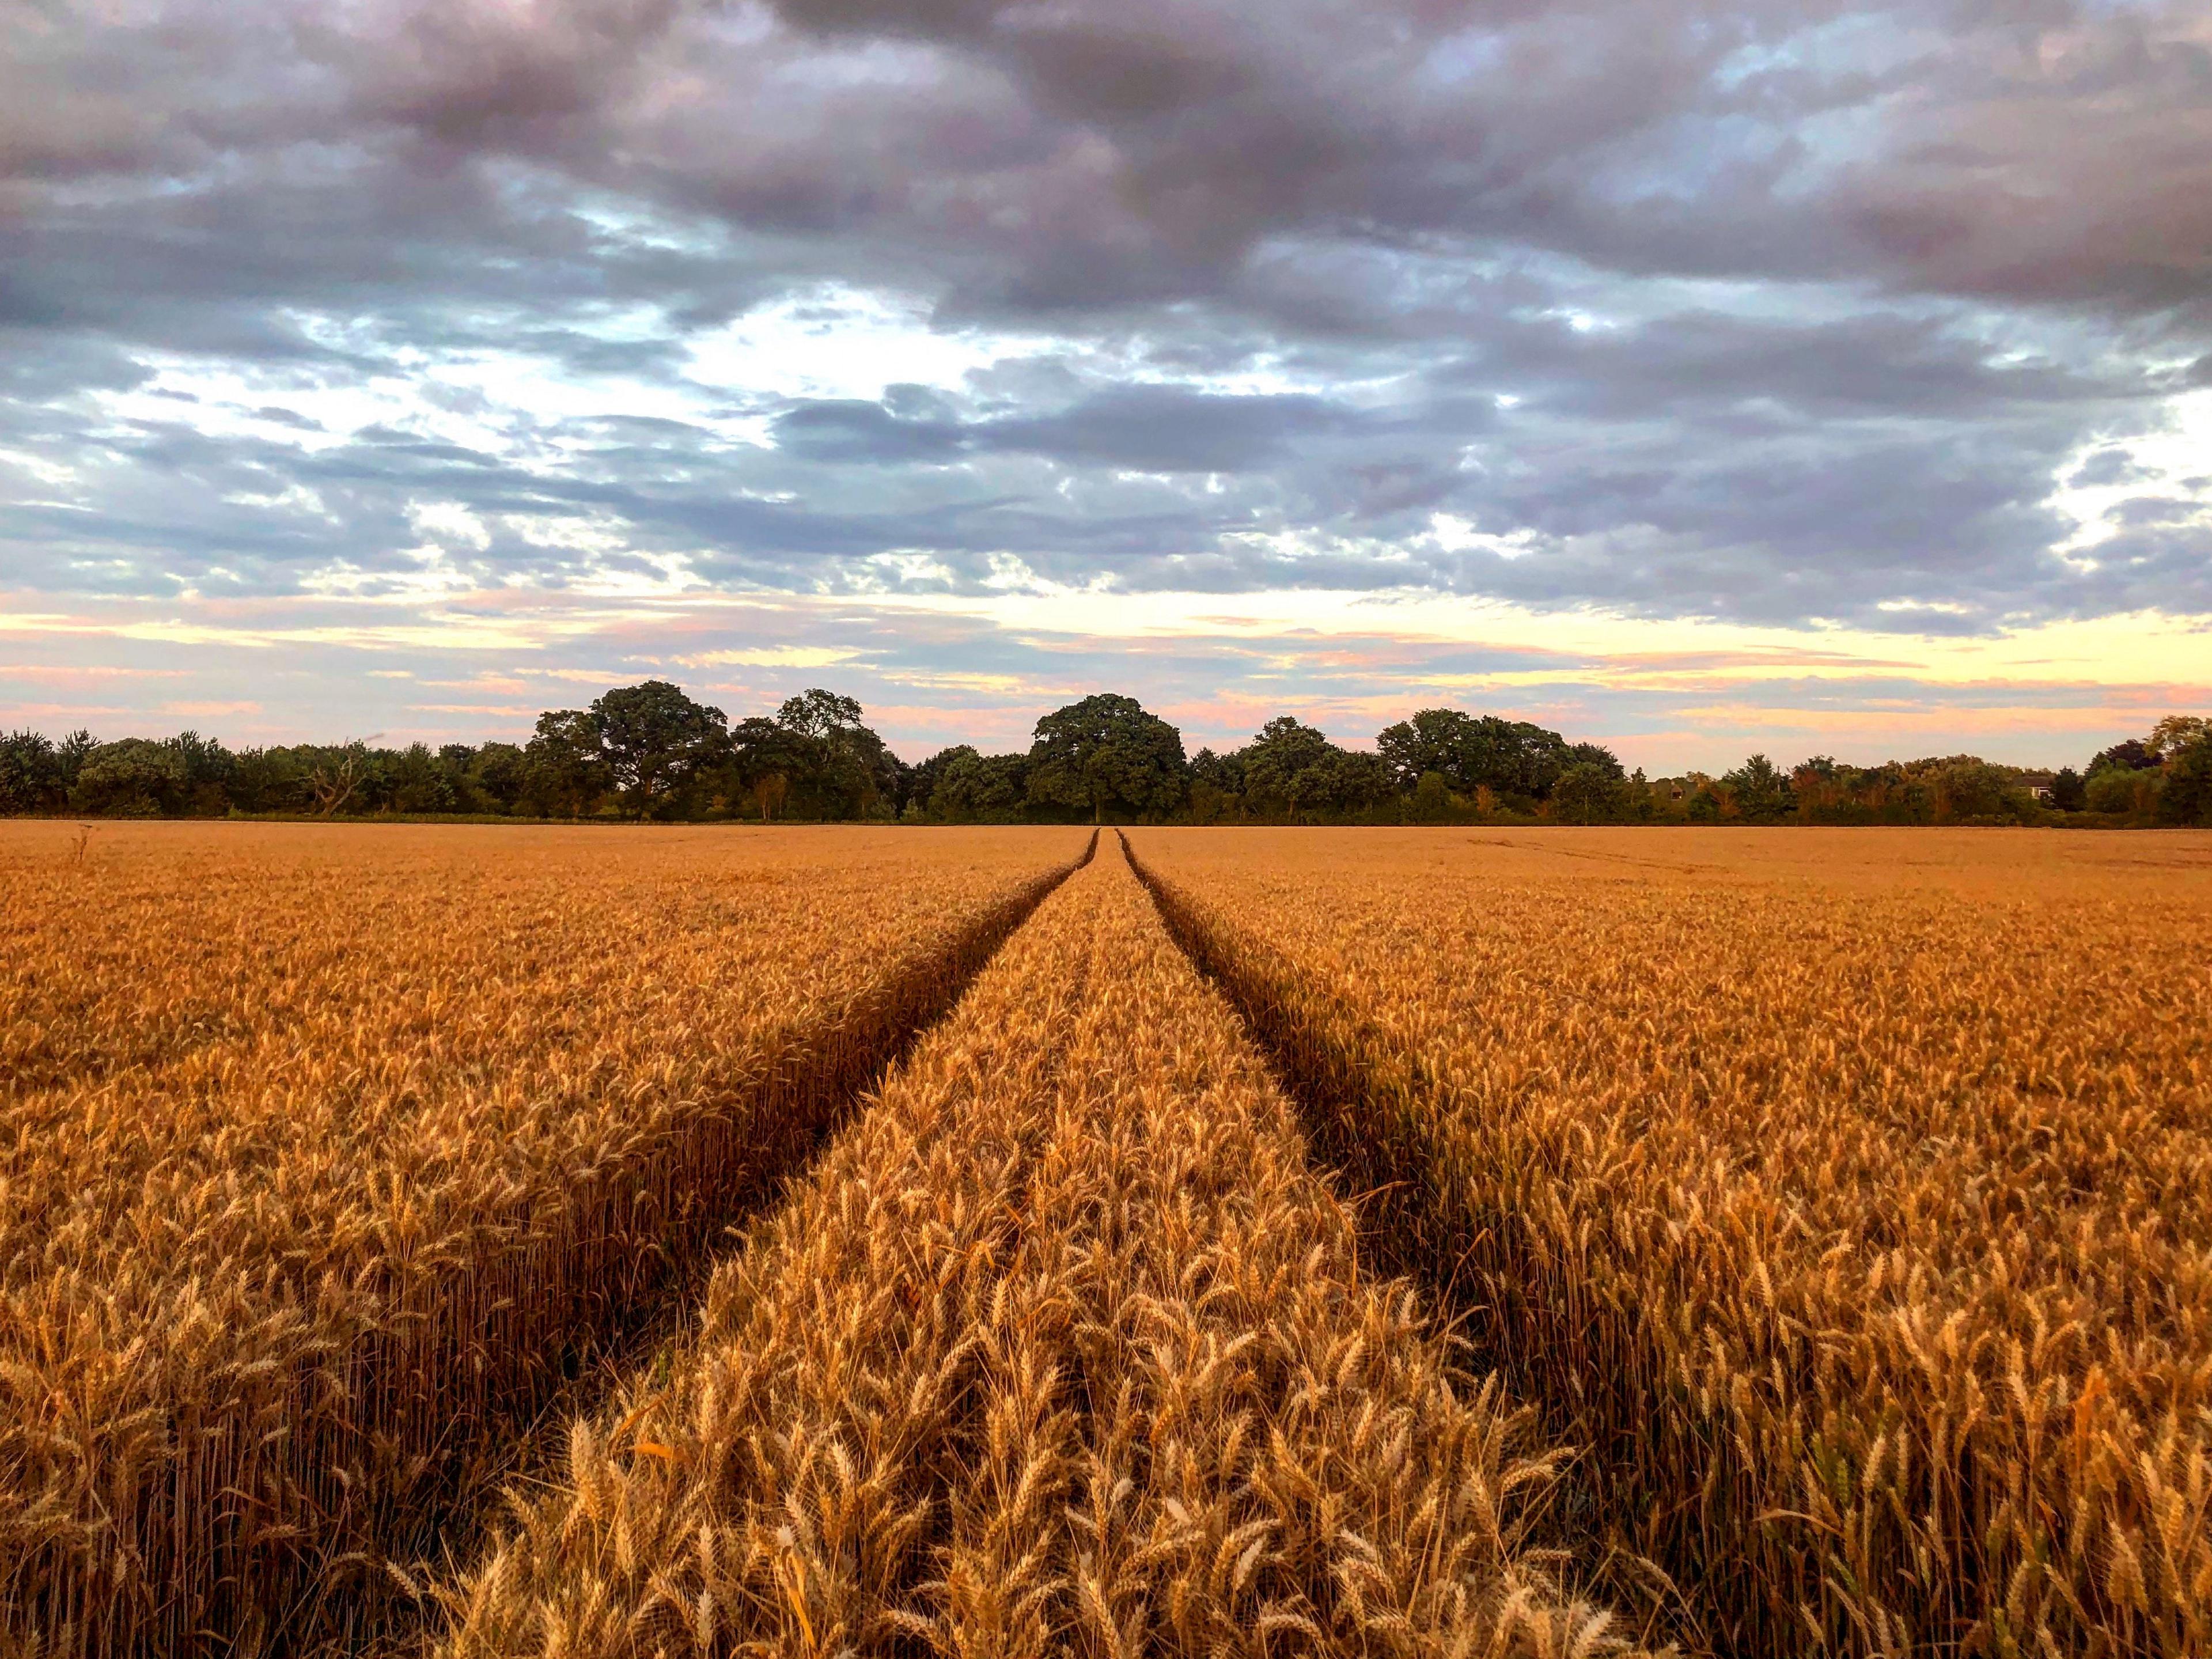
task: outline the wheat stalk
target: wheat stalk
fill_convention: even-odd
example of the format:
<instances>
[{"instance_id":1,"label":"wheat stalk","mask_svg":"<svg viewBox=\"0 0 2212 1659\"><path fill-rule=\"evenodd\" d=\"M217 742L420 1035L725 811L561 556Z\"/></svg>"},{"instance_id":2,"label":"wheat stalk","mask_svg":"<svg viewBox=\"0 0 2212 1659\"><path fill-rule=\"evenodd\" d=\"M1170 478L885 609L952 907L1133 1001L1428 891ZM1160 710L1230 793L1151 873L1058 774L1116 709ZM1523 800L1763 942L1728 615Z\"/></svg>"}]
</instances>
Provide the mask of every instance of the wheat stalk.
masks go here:
<instances>
[{"instance_id":1,"label":"wheat stalk","mask_svg":"<svg viewBox=\"0 0 2212 1659\"><path fill-rule=\"evenodd\" d=\"M1617 1648L1604 1614L1573 1601L1527 1546L1526 1531L1558 1460L1531 1449L1527 1417L1456 1370L1407 1285L1358 1272L1352 1217L1312 1169L1294 1120L1230 1010L1197 980L1113 847L1043 905L788 1199L714 1278L697 1328L663 1376L638 1376L603 1412L573 1425L566 1468L550 1491L518 1494L511 1529L446 1595L453 1617L445 1656L934 1652L951 1654L1571 1654Z\"/></svg>"},{"instance_id":2,"label":"wheat stalk","mask_svg":"<svg viewBox=\"0 0 2212 1659\"><path fill-rule=\"evenodd\" d=\"M1155 833L1139 846L1178 933L1231 992L1323 1118L1331 1153L1388 1199L1409 1255L1468 1311L1469 1331L1561 1431L1589 1446L1588 1514L1627 1548L1665 1561L1723 1651L2185 1656L2212 1651L2212 1033L2207 1020L2212 894L2174 842L2156 914L2141 902L2142 872L2091 838L1960 833L1592 834L1474 845L1460 836Z\"/></svg>"},{"instance_id":3,"label":"wheat stalk","mask_svg":"<svg viewBox=\"0 0 2212 1659\"><path fill-rule=\"evenodd\" d=\"M914 1029L936 1014L1082 846L1071 832L639 835L515 830L493 846L479 831L416 829L150 826L104 830L99 902L54 888L24 824L0 843L0 1646L53 1654L175 1652L198 1639L252 1647L362 1632L416 1577L404 1563L577 1369L649 1311L729 1220L763 1198Z\"/></svg>"}]
</instances>

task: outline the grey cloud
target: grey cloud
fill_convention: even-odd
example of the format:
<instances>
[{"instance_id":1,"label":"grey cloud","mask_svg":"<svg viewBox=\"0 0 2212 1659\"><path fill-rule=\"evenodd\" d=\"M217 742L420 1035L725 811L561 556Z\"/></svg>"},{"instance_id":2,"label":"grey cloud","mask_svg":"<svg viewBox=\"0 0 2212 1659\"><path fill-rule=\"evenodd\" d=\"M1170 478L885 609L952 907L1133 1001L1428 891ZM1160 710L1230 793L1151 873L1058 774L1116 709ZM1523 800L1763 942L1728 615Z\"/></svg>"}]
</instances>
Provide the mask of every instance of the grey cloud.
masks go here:
<instances>
[{"instance_id":1,"label":"grey cloud","mask_svg":"<svg viewBox=\"0 0 2212 1659\"><path fill-rule=\"evenodd\" d=\"M1165 386L1136 386L1099 395L1066 410L991 422L983 432L987 446L1150 471L1241 472L1288 458L1296 441L1355 430L1360 422L1342 406L1310 396L1232 396L1191 392Z\"/></svg>"},{"instance_id":2,"label":"grey cloud","mask_svg":"<svg viewBox=\"0 0 2212 1659\"><path fill-rule=\"evenodd\" d=\"M1936 604L1929 627L2093 612L2203 594L2212 550L2203 521L2129 457L2173 391L2212 383L2212 23L2180 2L1851 9L1830 0L1441 7L1423 3L793 0L758 11L659 0L380 0L283 8L161 0L138 26L60 6L0 61L0 445L63 465L63 484L6 459L0 555L23 580L161 591L183 579L290 592L321 568L405 574L420 504L453 501L485 518L489 544L445 555L489 580L568 581L632 554L681 556L712 580L833 592L907 580L974 588L1011 557L1049 580L1142 587L1418 586L1665 615L1881 619L1885 602ZM422 377L425 357L526 356L549 374L684 387L699 331L826 283L921 294L945 326L1016 325L1060 346L981 369L963 386L806 398L730 386L722 415L767 420L769 447L673 419L559 417ZM213 435L183 396L161 421L115 414L113 401L175 358L317 392L410 380L422 406L499 432L482 447L399 424L342 434L261 391L259 419L317 445ZM2045 503L2057 481L2141 488L2094 571L2051 552L2073 528ZM592 554L507 526L526 518L617 525L631 554ZM1524 557L1446 546L1429 533L1437 512L1531 543ZM931 574L885 574L884 556L913 554ZM265 506L297 485L327 509Z\"/></svg>"},{"instance_id":3,"label":"grey cloud","mask_svg":"<svg viewBox=\"0 0 2212 1659\"><path fill-rule=\"evenodd\" d=\"M896 414L882 403L860 400L820 400L802 404L778 416L774 426L779 445L810 460L896 464L918 462L941 464L955 459L969 447L969 441L957 421Z\"/></svg>"},{"instance_id":4,"label":"grey cloud","mask_svg":"<svg viewBox=\"0 0 2212 1659\"><path fill-rule=\"evenodd\" d=\"M2146 476L2144 470L2136 465L2125 449L2109 448L2095 452L2075 470L2069 482L2075 487L2109 486L2135 481Z\"/></svg>"},{"instance_id":5,"label":"grey cloud","mask_svg":"<svg viewBox=\"0 0 2212 1659\"><path fill-rule=\"evenodd\" d=\"M1362 422L1350 410L1317 397L1291 395L1226 396L1163 385L1136 385L1104 392L1047 413L963 422L935 404L902 412L886 404L853 400L822 400L803 404L776 417L775 428L779 444L809 461L947 464L959 458L993 453L1035 454L1073 465L1095 465L1155 472L1242 472L1287 459L1299 440L1357 430Z\"/></svg>"}]
</instances>

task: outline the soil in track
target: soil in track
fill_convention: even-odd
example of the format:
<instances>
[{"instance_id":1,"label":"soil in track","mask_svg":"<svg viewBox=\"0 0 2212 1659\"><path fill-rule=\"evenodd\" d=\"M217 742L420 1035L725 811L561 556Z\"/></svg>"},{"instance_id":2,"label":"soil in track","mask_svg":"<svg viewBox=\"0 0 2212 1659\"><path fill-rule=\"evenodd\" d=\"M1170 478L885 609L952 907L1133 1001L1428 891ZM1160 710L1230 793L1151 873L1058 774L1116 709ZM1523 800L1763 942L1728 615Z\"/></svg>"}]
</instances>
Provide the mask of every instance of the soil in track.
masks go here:
<instances>
[{"instance_id":1,"label":"soil in track","mask_svg":"<svg viewBox=\"0 0 2212 1659\"><path fill-rule=\"evenodd\" d=\"M1615 1648L1603 1615L1574 1603L1522 1546L1553 1474L1521 1416L1459 1371L1409 1286L1362 1271L1352 1215L1313 1166L1294 1116L1234 1015L1171 941L1116 848L1048 900L714 1277L695 1327L580 1425L490 1550L443 1592L453 1615L441 1655L994 1652L1595 1652Z\"/></svg>"}]
</instances>

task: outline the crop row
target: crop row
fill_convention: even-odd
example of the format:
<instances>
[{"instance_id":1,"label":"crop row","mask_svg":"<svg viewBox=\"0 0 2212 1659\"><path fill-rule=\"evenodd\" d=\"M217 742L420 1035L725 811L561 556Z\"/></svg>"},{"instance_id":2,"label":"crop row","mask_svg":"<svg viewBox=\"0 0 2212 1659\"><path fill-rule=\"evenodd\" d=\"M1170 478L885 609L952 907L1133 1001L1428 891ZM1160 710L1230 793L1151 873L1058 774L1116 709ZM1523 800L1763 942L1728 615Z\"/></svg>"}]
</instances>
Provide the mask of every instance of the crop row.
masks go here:
<instances>
[{"instance_id":1,"label":"crop row","mask_svg":"<svg viewBox=\"0 0 2212 1659\"><path fill-rule=\"evenodd\" d=\"M483 1480L578 1368L620 1342L729 1223L806 1156L858 1090L933 1018L1068 867L1073 833L720 836L513 832L493 859L469 831L238 829L218 838L178 828L106 832L85 860L46 826L24 826L0 860L0 1650L169 1653L360 1633L400 1577L386 1562L428 1542L441 1510Z\"/></svg>"},{"instance_id":2,"label":"crop row","mask_svg":"<svg viewBox=\"0 0 2212 1659\"><path fill-rule=\"evenodd\" d=\"M1383 1200L1405 1255L1452 1291L1474 1339L1586 1455L1571 1518L1671 1570L1698 1644L1722 1652L2191 1655L2212 1651L2212 904L2179 866L2147 910L2145 878L1991 877L1985 840L1964 886L1932 869L1959 850L1914 842L1911 859L1820 881L1736 860L1753 842L1564 838L1516 848L1321 836L1149 832L1135 849L1177 936L1237 1004L1318 1119L1326 1150Z\"/></svg>"},{"instance_id":3,"label":"crop row","mask_svg":"<svg viewBox=\"0 0 2212 1659\"><path fill-rule=\"evenodd\" d=\"M1361 1273L1351 1214L1312 1170L1294 1119L1227 1005L1201 984L1113 846L1048 901L712 1283L695 1334L570 1434L565 1466L549 1490L523 1495L499 1547L453 1588L447 1656L781 1653L1568 1655L1611 1648L1606 1618L1564 1597L1524 1539L1555 1472L1495 1389L1459 1374L1407 1285Z\"/></svg>"}]
</instances>

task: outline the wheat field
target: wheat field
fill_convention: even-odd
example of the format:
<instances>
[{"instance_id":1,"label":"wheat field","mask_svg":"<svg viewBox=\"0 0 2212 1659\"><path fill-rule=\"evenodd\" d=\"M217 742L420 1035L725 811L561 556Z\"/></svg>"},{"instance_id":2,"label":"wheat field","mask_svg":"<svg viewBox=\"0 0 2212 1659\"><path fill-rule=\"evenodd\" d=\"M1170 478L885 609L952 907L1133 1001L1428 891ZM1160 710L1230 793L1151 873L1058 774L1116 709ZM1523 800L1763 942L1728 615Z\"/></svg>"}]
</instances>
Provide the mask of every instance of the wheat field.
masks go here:
<instances>
[{"instance_id":1,"label":"wheat field","mask_svg":"<svg viewBox=\"0 0 2212 1659\"><path fill-rule=\"evenodd\" d=\"M1216 830L662 829L4 823L0 853L0 1655L663 1656L957 1654L2176 1656L2212 1653L2212 837L1957 831Z\"/></svg>"},{"instance_id":2,"label":"wheat field","mask_svg":"<svg viewBox=\"0 0 2212 1659\"><path fill-rule=\"evenodd\" d=\"M0 1621L8 1646L46 1653L177 1652L209 1633L249 1650L276 1632L352 1625L400 1584L428 1515L499 1460L570 1372L790 1167L905 1036L933 1018L1084 845L1079 832L656 834L283 826L101 826L85 845L64 825L13 824L0 849Z\"/></svg>"},{"instance_id":3,"label":"wheat field","mask_svg":"<svg viewBox=\"0 0 2212 1659\"><path fill-rule=\"evenodd\" d=\"M1310 1167L1293 1119L1226 1006L1197 979L1110 842L1012 942L777 1217L714 1277L696 1340L572 1431L561 1477L459 1589L447 1655L923 1651L968 1654L1587 1653L1608 1646L1606 1615L1565 1599L1522 1535L1554 1469L1491 1386L1460 1376L1408 1285L1360 1273L1348 1212Z\"/></svg>"},{"instance_id":4,"label":"wheat field","mask_svg":"<svg viewBox=\"0 0 2212 1659\"><path fill-rule=\"evenodd\" d=\"M1692 1644L1726 1652L2198 1655L2212 1650L2212 838L1852 831L1372 835L1152 831L1137 846L1182 939L1224 984L1326 1123L1329 1151L1363 1185L1388 1190L1387 1224L1553 1431L1583 1448L1578 1522L1672 1573Z\"/></svg>"}]
</instances>

